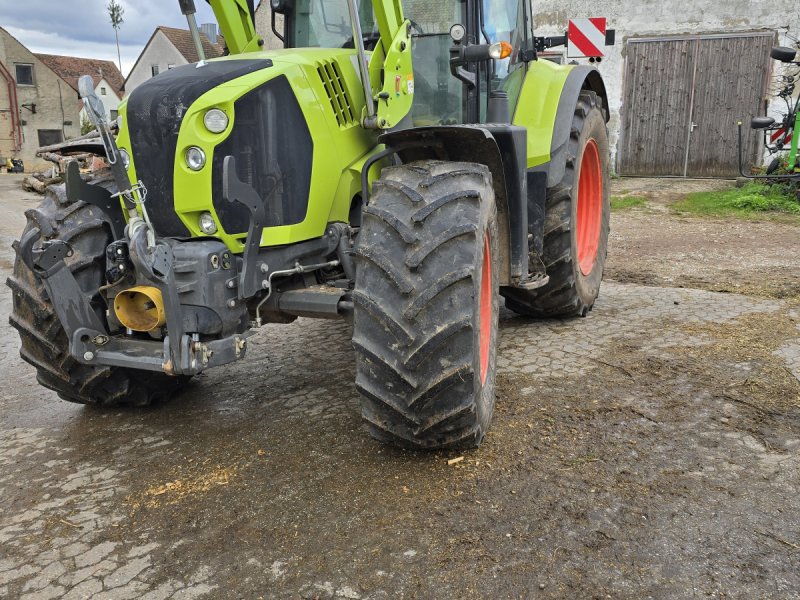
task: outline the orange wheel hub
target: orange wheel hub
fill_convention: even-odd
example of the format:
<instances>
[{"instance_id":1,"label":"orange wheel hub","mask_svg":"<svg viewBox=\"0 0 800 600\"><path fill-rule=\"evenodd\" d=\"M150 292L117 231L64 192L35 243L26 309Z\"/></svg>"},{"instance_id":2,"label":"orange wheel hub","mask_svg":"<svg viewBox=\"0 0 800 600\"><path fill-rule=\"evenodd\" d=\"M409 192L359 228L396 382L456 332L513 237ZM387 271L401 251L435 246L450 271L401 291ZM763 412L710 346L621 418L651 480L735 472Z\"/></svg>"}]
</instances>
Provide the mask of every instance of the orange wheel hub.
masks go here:
<instances>
[{"instance_id":1,"label":"orange wheel hub","mask_svg":"<svg viewBox=\"0 0 800 600\"><path fill-rule=\"evenodd\" d=\"M488 234L485 233L481 280L479 318L479 349L481 386L485 384L488 373L493 323L493 312L494 290L492 284L492 265L491 248Z\"/></svg>"},{"instance_id":2,"label":"orange wheel hub","mask_svg":"<svg viewBox=\"0 0 800 600\"><path fill-rule=\"evenodd\" d=\"M600 234L603 210L603 183L602 170L599 150L595 140L590 139L584 148L579 175L576 234L579 266L582 274L587 277L592 271L596 261L600 238Z\"/></svg>"}]
</instances>

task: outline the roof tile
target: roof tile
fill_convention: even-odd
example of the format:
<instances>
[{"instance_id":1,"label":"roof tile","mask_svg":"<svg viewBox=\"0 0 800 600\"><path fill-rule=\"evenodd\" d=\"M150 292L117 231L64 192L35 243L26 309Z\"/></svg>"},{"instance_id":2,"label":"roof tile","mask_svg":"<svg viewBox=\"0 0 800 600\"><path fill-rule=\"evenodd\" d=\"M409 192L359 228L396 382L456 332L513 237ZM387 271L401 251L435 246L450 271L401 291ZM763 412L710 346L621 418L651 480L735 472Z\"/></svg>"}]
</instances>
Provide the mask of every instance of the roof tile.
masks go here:
<instances>
[{"instance_id":1,"label":"roof tile","mask_svg":"<svg viewBox=\"0 0 800 600\"><path fill-rule=\"evenodd\" d=\"M196 63L199 59L190 31L186 30L163 26L156 28L161 31L179 51L189 63ZM201 32L200 35L204 50L207 59L216 58L223 55L224 49L224 39L220 36L217 37L216 43L212 43L205 34Z\"/></svg>"},{"instance_id":2,"label":"roof tile","mask_svg":"<svg viewBox=\"0 0 800 600\"><path fill-rule=\"evenodd\" d=\"M78 78L84 75L91 75L96 88L102 78L106 80L116 95L121 98L124 79L116 64L112 61L88 58L83 58L68 56L37 54L35 55L49 68L70 85L74 90L78 92Z\"/></svg>"}]
</instances>

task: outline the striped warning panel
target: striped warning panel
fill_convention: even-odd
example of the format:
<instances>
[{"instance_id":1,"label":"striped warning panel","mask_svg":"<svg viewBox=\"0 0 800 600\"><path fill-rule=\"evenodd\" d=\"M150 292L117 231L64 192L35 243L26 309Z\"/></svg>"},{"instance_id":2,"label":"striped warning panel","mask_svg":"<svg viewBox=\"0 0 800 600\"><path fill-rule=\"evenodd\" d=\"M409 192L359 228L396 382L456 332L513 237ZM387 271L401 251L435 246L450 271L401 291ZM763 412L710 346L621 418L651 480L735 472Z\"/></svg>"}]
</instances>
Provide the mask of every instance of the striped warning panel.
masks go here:
<instances>
[{"instance_id":1,"label":"striped warning panel","mask_svg":"<svg viewBox=\"0 0 800 600\"><path fill-rule=\"evenodd\" d=\"M568 37L568 49L567 58L604 57L603 49L606 42L607 22L607 18L579 18L569 20Z\"/></svg>"}]
</instances>

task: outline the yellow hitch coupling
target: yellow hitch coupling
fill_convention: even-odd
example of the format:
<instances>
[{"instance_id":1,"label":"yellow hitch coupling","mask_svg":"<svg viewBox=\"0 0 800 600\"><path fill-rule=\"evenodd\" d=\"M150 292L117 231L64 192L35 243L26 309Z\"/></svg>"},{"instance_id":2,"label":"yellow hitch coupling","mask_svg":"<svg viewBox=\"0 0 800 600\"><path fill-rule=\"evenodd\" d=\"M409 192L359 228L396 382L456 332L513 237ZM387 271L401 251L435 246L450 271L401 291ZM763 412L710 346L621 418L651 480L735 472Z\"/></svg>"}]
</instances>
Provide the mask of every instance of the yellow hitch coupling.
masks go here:
<instances>
[{"instance_id":1,"label":"yellow hitch coupling","mask_svg":"<svg viewBox=\"0 0 800 600\"><path fill-rule=\"evenodd\" d=\"M161 291L153 286L137 286L121 292L115 297L114 304L115 314L122 325L131 330L139 332L149 332L163 326L166 322L165 311Z\"/></svg>"}]
</instances>

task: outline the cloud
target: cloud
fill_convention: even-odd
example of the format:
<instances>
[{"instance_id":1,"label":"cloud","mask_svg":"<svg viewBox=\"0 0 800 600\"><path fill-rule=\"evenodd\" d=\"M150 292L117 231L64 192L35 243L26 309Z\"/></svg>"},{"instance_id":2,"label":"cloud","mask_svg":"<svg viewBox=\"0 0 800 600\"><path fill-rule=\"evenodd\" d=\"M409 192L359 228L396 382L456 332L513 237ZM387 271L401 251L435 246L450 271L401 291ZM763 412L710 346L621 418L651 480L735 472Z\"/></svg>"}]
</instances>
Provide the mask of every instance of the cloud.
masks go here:
<instances>
[{"instance_id":1,"label":"cloud","mask_svg":"<svg viewBox=\"0 0 800 600\"><path fill-rule=\"evenodd\" d=\"M0 0L0 12L3 16L1 25L31 50L38 53L59 54L118 61L114 29L110 25L106 8L107 0L25 0L23 9L16 0ZM161 25L188 28L186 21L179 9L178 0L119 0L124 9L123 22L119 31L120 44L123 66L123 73L127 73L157 26ZM213 13L205 0L195 0L198 23L216 22Z\"/></svg>"}]
</instances>

